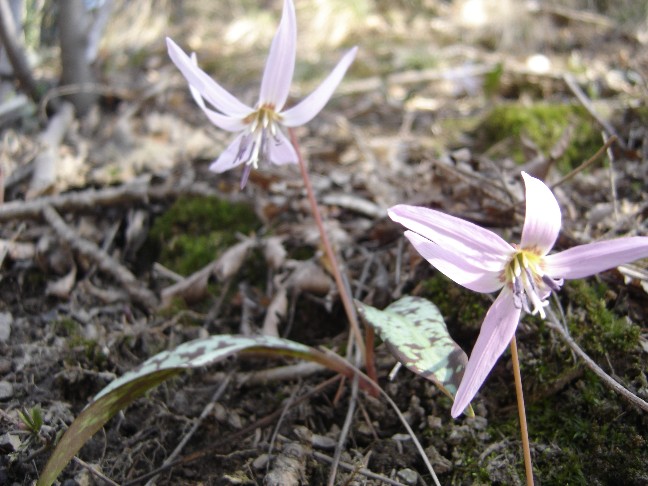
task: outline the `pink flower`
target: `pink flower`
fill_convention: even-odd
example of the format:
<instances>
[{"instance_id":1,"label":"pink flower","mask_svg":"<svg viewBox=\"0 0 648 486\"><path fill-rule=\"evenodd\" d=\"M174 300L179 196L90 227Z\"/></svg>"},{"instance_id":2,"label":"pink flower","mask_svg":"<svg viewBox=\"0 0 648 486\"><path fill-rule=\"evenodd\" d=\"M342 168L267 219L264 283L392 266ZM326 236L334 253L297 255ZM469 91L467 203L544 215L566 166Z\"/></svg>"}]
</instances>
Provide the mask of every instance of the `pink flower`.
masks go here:
<instances>
[{"instance_id":1,"label":"pink flower","mask_svg":"<svg viewBox=\"0 0 648 486\"><path fill-rule=\"evenodd\" d=\"M190 57L168 37L167 44L170 57L189 83L190 89L195 101L213 123L220 128L238 134L223 153L211 164L210 170L221 173L242 164L246 164L241 183L241 189L245 186L251 168L257 168L260 161L269 162L279 165L297 163L297 154L281 128L304 125L317 115L328 101L354 59L357 49L353 48L345 54L327 78L308 96L292 108L284 109L289 93L294 71L296 54L296 22L295 9L292 0L284 0L282 19L271 45L261 83L259 100L255 107L250 107L240 101L198 68L195 53Z\"/></svg>"},{"instance_id":2,"label":"pink flower","mask_svg":"<svg viewBox=\"0 0 648 486\"><path fill-rule=\"evenodd\" d=\"M404 233L419 253L441 272L462 286L479 293L490 293L501 289L499 295L486 314L480 333L473 349L451 411L453 417L460 415L476 394L499 357L509 344L516 330L522 311L545 317L544 307L551 292L559 290L564 279L574 279L586 277L634 260L648 257L648 237L630 237L581 245L555 254L548 254L557 239L561 224L561 212L554 195L543 182L522 172L526 188L526 214L520 245L511 245L494 233L469 222L428 208L400 205L392 207L388 214L392 219L409 229Z\"/></svg>"}]
</instances>

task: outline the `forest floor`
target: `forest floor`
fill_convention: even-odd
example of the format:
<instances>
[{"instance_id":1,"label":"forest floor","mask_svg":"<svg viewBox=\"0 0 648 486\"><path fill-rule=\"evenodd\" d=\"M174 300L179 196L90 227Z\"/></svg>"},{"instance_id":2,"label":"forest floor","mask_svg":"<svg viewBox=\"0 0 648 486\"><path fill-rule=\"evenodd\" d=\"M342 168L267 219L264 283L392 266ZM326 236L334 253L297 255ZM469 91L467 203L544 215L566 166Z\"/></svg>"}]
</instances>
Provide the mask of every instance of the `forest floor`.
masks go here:
<instances>
[{"instance_id":1,"label":"forest floor","mask_svg":"<svg viewBox=\"0 0 648 486\"><path fill-rule=\"evenodd\" d=\"M244 101L254 103L266 53L279 19L281 2L175 2L147 0L117 3L98 62L100 104L87 116L78 120L35 107L0 125L4 197L0 219L0 484L33 484L51 454L54 441L102 388L155 353L210 334L259 334L278 290L291 282L278 327L282 337L345 354L349 325L325 261L297 166L260 166L240 192L240 169L217 175L207 170L232 135L211 126L191 98L185 82L166 54L164 36L197 53L200 66ZM326 224L356 298L380 309L406 294L428 298L440 308L452 336L469 355L491 299L461 289L420 258L385 212L392 204L403 203L432 207L492 229L509 241L518 241L524 216L522 169L550 184L562 208L563 226L556 250L604 238L648 234L648 55L645 11L633 10L633 1L611 12L593 12L510 0L489 11L490 2L297 0L298 50L292 104L307 94L350 46L359 45L358 56L330 103L318 117L297 131ZM206 408L208 412L173 464L160 470L156 484L261 484L289 462L301 484L325 484L350 401L352 386L315 367L286 368L293 373L260 382L254 372L297 364L294 359L238 358L169 380L118 414L83 447L59 478L62 484L146 484L144 476L162 467ZM605 386L544 322L525 316L517 331L536 485L648 485L648 415ZM525 484L510 354L504 353L473 403L476 418L450 418L451 401L431 383L403 369L390 381L395 359L380 342L375 349L379 382L408 419L443 484ZM568 282L552 304L563 311L570 333L591 358L632 393L648 401L648 263L644 260L580 281ZM334 485L432 484L432 479L396 414L384 401L360 392ZM64 123L62 142L53 148L56 179L38 187L35 160L44 153L41 132L55 123ZM253 242L243 257L224 262L235 269L226 279L211 271L189 284L187 277L213 265L227 250L246 238ZM58 70L56 55L40 45L36 77L54 84ZM29 433L20 413L43 416L38 433ZM483 16L459 7L484 5ZM214 393L226 379L228 386L215 402Z\"/></svg>"}]
</instances>

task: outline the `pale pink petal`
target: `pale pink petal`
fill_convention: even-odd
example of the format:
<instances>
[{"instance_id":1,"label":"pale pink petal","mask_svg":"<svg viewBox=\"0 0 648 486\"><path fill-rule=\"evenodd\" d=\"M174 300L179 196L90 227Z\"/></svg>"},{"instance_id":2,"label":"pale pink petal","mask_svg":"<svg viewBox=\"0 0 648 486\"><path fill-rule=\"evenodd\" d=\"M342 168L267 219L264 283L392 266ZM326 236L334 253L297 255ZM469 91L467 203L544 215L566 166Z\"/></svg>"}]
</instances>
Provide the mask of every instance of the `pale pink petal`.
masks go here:
<instances>
[{"instance_id":1,"label":"pale pink petal","mask_svg":"<svg viewBox=\"0 0 648 486\"><path fill-rule=\"evenodd\" d=\"M605 241L601 241L574 247L559 253L545 256L545 273L554 278L576 279L585 277L643 258L648 258L648 237L628 237Z\"/></svg>"},{"instance_id":2,"label":"pale pink petal","mask_svg":"<svg viewBox=\"0 0 648 486\"><path fill-rule=\"evenodd\" d=\"M282 122L285 126L292 127L303 125L308 122L317 115L328 101L344 76L348 68L353 61L357 51L357 47L354 47L344 55L334 69L328 76L314 91L295 106L287 110L281 114L283 118Z\"/></svg>"},{"instance_id":3,"label":"pale pink petal","mask_svg":"<svg viewBox=\"0 0 648 486\"><path fill-rule=\"evenodd\" d=\"M250 143L244 143L246 135L244 133L237 136L215 161L210 165L209 170L217 173L221 173L231 169L249 160L251 152L252 144Z\"/></svg>"},{"instance_id":4,"label":"pale pink petal","mask_svg":"<svg viewBox=\"0 0 648 486\"><path fill-rule=\"evenodd\" d=\"M518 325L521 311L515 304L513 295L509 289L505 287L488 311L481 327L480 333L471 354L460 385L457 391L451 413L454 418L462 413L472 400L499 358L509 344Z\"/></svg>"},{"instance_id":5,"label":"pale pink petal","mask_svg":"<svg viewBox=\"0 0 648 486\"><path fill-rule=\"evenodd\" d=\"M208 108L198 90L189 84L190 91L195 101L213 124L224 130L232 132L237 132L243 130L246 126L246 125L241 118L236 118L221 114Z\"/></svg>"},{"instance_id":6,"label":"pale pink petal","mask_svg":"<svg viewBox=\"0 0 648 486\"><path fill-rule=\"evenodd\" d=\"M218 110L229 116L239 118L243 118L253 110L249 107L241 102L200 69L182 49L171 39L166 37L169 56L176 66L181 72L191 86L193 86L201 95L206 100Z\"/></svg>"},{"instance_id":7,"label":"pale pink petal","mask_svg":"<svg viewBox=\"0 0 648 486\"><path fill-rule=\"evenodd\" d=\"M522 172L522 176L524 180L526 189L526 213L521 240L521 248L537 248L543 256L547 254L554 245L559 233L561 225L561 212L558 204L552 192L542 181Z\"/></svg>"},{"instance_id":8,"label":"pale pink petal","mask_svg":"<svg viewBox=\"0 0 648 486\"><path fill-rule=\"evenodd\" d=\"M468 260L475 266L486 271L501 271L513 252L513 247L494 233L462 219L428 208L405 205L397 205L388 210L389 217L396 222L432 241L447 250L455 253L463 259Z\"/></svg>"},{"instance_id":9,"label":"pale pink petal","mask_svg":"<svg viewBox=\"0 0 648 486\"><path fill-rule=\"evenodd\" d=\"M297 35L295 9L292 0L284 0L283 12L279 27L272 42L262 78L260 93L260 105L271 104L278 113L283 107L288 96L295 66Z\"/></svg>"},{"instance_id":10,"label":"pale pink petal","mask_svg":"<svg viewBox=\"0 0 648 486\"><path fill-rule=\"evenodd\" d=\"M296 164L298 161L296 152L293 146L286 136L279 130L278 130L275 137L268 142L270 144L268 148L270 162L277 165L292 164Z\"/></svg>"},{"instance_id":11,"label":"pale pink petal","mask_svg":"<svg viewBox=\"0 0 648 486\"><path fill-rule=\"evenodd\" d=\"M503 265L495 271L484 269L481 261L465 257L452 249L443 247L411 231L406 231L405 235L421 255L433 266L449 278L470 290L482 293L489 293L501 289L504 283L499 279L503 269Z\"/></svg>"}]
</instances>

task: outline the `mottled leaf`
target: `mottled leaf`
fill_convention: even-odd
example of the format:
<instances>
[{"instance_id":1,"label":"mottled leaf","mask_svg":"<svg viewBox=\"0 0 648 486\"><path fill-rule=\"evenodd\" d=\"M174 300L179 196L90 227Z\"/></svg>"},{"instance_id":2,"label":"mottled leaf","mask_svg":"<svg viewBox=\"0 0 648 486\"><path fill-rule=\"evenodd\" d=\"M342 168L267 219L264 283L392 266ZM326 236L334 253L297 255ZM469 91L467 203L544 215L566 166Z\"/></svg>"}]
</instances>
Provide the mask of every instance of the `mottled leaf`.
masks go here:
<instances>
[{"instance_id":1,"label":"mottled leaf","mask_svg":"<svg viewBox=\"0 0 648 486\"><path fill-rule=\"evenodd\" d=\"M302 358L318 362L334 370L349 376L353 376L353 370L343 361L335 356L329 356L311 347L289 340L267 336L256 336L252 337L228 335L219 335L192 341L183 344L173 350L165 351L154 356L135 369L115 380L95 396L93 400L73 422L60 440L41 475L37 486L48 486L52 484L66 465L91 436L99 430L115 414L155 386L187 369L210 365L236 353L259 353L271 355L283 355Z\"/></svg>"},{"instance_id":2,"label":"mottled leaf","mask_svg":"<svg viewBox=\"0 0 648 486\"><path fill-rule=\"evenodd\" d=\"M356 300L357 307L364 320L373 327L395 356L402 364L415 373L433 382L447 395L453 399L463 375L468 359L466 354L451 338L442 316L436 305L423 298L410 296L406 296L395 302L382 311ZM468 408L468 414L473 415L472 409Z\"/></svg>"}]
</instances>

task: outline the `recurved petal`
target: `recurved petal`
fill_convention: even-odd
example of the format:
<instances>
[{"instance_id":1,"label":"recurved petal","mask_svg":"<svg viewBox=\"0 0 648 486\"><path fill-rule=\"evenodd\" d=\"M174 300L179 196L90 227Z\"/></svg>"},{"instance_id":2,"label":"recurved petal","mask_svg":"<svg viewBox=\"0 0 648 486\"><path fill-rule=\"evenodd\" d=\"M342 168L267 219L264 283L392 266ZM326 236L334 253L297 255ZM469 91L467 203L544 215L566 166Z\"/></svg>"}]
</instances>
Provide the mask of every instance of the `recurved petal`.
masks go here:
<instances>
[{"instance_id":1,"label":"recurved petal","mask_svg":"<svg viewBox=\"0 0 648 486\"><path fill-rule=\"evenodd\" d=\"M276 111L280 111L283 107L288 96L294 71L296 52L296 18L294 5L292 0L284 0L283 12L279 27L272 42L262 78L260 93L260 101L262 105L267 103L273 105Z\"/></svg>"},{"instance_id":2,"label":"recurved petal","mask_svg":"<svg viewBox=\"0 0 648 486\"><path fill-rule=\"evenodd\" d=\"M236 137L214 162L210 165L209 170L217 173L221 173L231 169L249 160L251 153L251 143L246 139L250 138L243 133Z\"/></svg>"},{"instance_id":3,"label":"recurved petal","mask_svg":"<svg viewBox=\"0 0 648 486\"><path fill-rule=\"evenodd\" d=\"M557 200L551 191L542 181L522 172L522 176L524 180L526 189L526 213L521 240L521 248L538 248L542 254L547 254L553 246L558 236L561 225L561 212Z\"/></svg>"},{"instance_id":4,"label":"recurved petal","mask_svg":"<svg viewBox=\"0 0 648 486\"><path fill-rule=\"evenodd\" d=\"M451 413L454 418L462 413L472 400L499 358L509 344L514 334L518 324L521 311L515 304L512 293L505 287L490 308L487 313L477 340L471 354L460 385L457 391Z\"/></svg>"},{"instance_id":5,"label":"recurved petal","mask_svg":"<svg viewBox=\"0 0 648 486\"><path fill-rule=\"evenodd\" d=\"M405 235L421 255L432 265L449 278L470 290L482 293L493 292L502 288L503 284L499 278L504 266L494 271L484 268L481 263L452 250L441 246L412 231L406 231Z\"/></svg>"},{"instance_id":6,"label":"recurved petal","mask_svg":"<svg viewBox=\"0 0 648 486\"><path fill-rule=\"evenodd\" d=\"M218 110L229 116L234 117L243 118L253 110L249 107L241 102L200 69L190 57L171 39L167 37L166 39L169 55L171 59L186 79L190 85L194 87L200 94L205 99Z\"/></svg>"},{"instance_id":7,"label":"recurved petal","mask_svg":"<svg viewBox=\"0 0 648 486\"><path fill-rule=\"evenodd\" d=\"M277 165L292 164L296 164L298 160L296 152L293 146L285 135L279 130L277 130L276 137L270 141L269 154L270 162Z\"/></svg>"},{"instance_id":8,"label":"recurved petal","mask_svg":"<svg viewBox=\"0 0 648 486\"><path fill-rule=\"evenodd\" d=\"M462 219L428 208L405 205L398 205L388 209L388 214L392 220L436 243L445 249L470 262L475 266L485 271L497 272L501 270L512 254L513 248L505 241L494 233Z\"/></svg>"},{"instance_id":9,"label":"recurved petal","mask_svg":"<svg viewBox=\"0 0 648 486\"><path fill-rule=\"evenodd\" d=\"M290 127L300 126L308 122L318 114L329 100L344 76L347 70L353 61L357 52L357 47L354 47L345 54L333 70L321 84L309 95L296 105L282 113L283 121L284 125Z\"/></svg>"},{"instance_id":10,"label":"recurved petal","mask_svg":"<svg viewBox=\"0 0 648 486\"><path fill-rule=\"evenodd\" d=\"M577 246L561 252L546 256L544 260L546 265L545 270L547 274L554 278L576 279L585 277L643 258L648 258L648 237L628 237Z\"/></svg>"},{"instance_id":11,"label":"recurved petal","mask_svg":"<svg viewBox=\"0 0 648 486\"><path fill-rule=\"evenodd\" d=\"M236 118L224 115L208 108L198 90L189 84L190 91L195 101L213 124L224 130L232 132L237 132L243 130L246 125L241 118Z\"/></svg>"}]
</instances>

